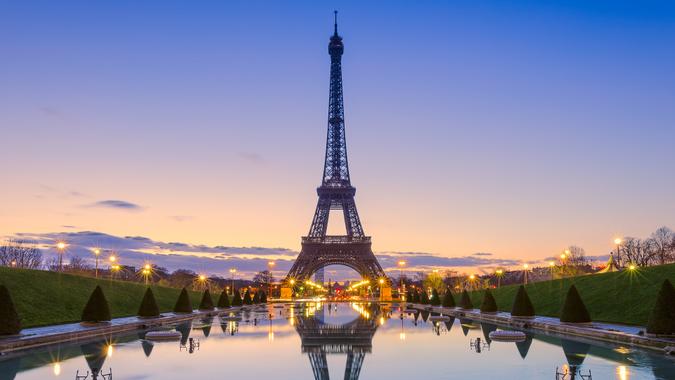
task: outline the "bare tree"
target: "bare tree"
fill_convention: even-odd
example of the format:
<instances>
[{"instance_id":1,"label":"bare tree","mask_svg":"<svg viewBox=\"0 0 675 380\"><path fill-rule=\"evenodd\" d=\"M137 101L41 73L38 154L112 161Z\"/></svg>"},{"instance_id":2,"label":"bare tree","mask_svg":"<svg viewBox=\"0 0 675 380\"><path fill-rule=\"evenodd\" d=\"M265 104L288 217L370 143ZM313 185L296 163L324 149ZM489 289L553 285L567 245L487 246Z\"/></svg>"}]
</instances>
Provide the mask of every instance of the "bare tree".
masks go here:
<instances>
[{"instance_id":1,"label":"bare tree","mask_svg":"<svg viewBox=\"0 0 675 380\"><path fill-rule=\"evenodd\" d=\"M656 253L655 245L653 239L641 239L628 237L624 239L621 248L622 252L627 262L640 266L647 266L653 263Z\"/></svg>"},{"instance_id":2,"label":"bare tree","mask_svg":"<svg viewBox=\"0 0 675 380\"><path fill-rule=\"evenodd\" d=\"M82 273L86 272L91 271L92 267L86 260L78 256L73 256L70 260L66 266L66 270L70 272Z\"/></svg>"},{"instance_id":3,"label":"bare tree","mask_svg":"<svg viewBox=\"0 0 675 380\"><path fill-rule=\"evenodd\" d=\"M568 247L566 256L563 271L570 275L577 275L582 272L584 267L588 266L588 260L586 256L585 250L581 247L573 245Z\"/></svg>"},{"instance_id":4,"label":"bare tree","mask_svg":"<svg viewBox=\"0 0 675 380\"><path fill-rule=\"evenodd\" d=\"M672 246L675 241L675 233L669 228L664 226L656 230L651 236L649 240L651 240L655 251L655 264L659 264L662 265L670 262L675 261L675 247Z\"/></svg>"},{"instance_id":5,"label":"bare tree","mask_svg":"<svg viewBox=\"0 0 675 380\"><path fill-rule=\"evenodd\" d=\"M0 265L20 268L37 269L42 266L42 253L37 247L24 241L18 240L10 240L0 247Z\"/></svg>"},{"instance_id":6,"label":"bare tree","mask_svg":"<svg viewBox=\"0 0 675 380\"><path fill-rule=\"evenodd\" d=\"M253 282L258 284L262 286L269 286L273 281L274 283L274 278L272 274L269 270L264 270L259 272L258 272L254 275L253 280Z\"/></svg>"}]
</instances>

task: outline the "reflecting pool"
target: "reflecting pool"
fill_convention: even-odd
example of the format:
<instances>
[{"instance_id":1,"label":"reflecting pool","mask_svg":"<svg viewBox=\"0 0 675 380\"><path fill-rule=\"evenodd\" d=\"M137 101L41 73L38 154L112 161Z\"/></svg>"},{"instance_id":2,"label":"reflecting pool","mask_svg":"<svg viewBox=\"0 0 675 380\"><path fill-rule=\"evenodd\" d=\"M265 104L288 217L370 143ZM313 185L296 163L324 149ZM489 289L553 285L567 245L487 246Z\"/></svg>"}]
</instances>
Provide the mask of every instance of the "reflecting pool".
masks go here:
<instances>
[{"instance_id":1,"label":"reflecting pool","mask_svg":"<svg viewBox=\"0 0 675 380\"><path fill-rule=\"evenodd\" d=\"M432 322L431 314L407 312L396 305L381 305L374 303L296 303L268 305L226 316L195 320L173 327L182 334L179 341L155 342L144 340L145 331L72 344L62 344L0 358L0 379L45 379L49 378L82 379L153 379L326 379L333 378L356 379L498 379L580 379L654 379L675 379L675 360L662 354L619 345L568 338L526 331L527 339L519 343L490 341L489 333L501 327L469 320L452 319L446 322Z\"/></svg>"}]
</instances>

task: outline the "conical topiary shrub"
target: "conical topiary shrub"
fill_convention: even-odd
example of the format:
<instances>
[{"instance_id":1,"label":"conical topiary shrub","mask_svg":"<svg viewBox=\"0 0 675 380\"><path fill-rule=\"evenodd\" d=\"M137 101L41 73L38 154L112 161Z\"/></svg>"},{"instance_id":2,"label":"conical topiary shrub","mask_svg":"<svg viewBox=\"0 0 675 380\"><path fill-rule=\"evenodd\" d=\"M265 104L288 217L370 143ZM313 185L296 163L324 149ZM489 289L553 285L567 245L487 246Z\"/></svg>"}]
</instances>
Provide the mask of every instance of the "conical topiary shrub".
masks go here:
<instances>
[{"instance_id":1,"label":"conical topiary shrub","mask_svg":"<svg viewBox=\"0 0 675 380\"><path fill-rule=\"evenodd\" d=\"M230 304L229 297L226 290L223 290L219 298L218 302L217 307L221 309L228 308L230 307Z\"/></svg>"},{"instance_id":2,"label":"conical topiary shrub","mask_svg":"<svg viewBox=\"0 0 675 380\"><path fill-rule=\"evenodd\" d=\"M96 286L83 310L81 317L81 322L90 322L94 323L99 322L106 322L111 320L111 315L108 303L100 286Z\"/></svg>"},{"instance_id":3,"label":"conical topiary shrub","mask_svg":"<svg viewBox=\"0 0 675 380\"><path fill-rule=\"evenodd\" d=\"M675 335L675 289L670 281L668 279L664 280L657 296L656 302L648 321L647 329L647 333L661 335Z\"/></svg>"},{"instance_id":4,"label":"conical topiary shrub","mask_svg":"<svg viewBox=\"0 0 675 380\"><path fill-rule=\"evenodd\" d=\"M257 291L253 297L252 303L255 304L259 304L260 302L260 291Z\"/></svg>"},{"instance_id":5,"label":"conical topiary shrub","mask_svg":"<svg viewBox=\"0 0 675 380\"><path fill-rule=\"evenodd\" d=\"M426 291L423 290L420 294L420 303L425 305L429 304L429 298L426 292Z\"/></svg>"},{"instance_id":6,"label":"conical topiary shrub","mask_svg":"<svg viewBox=\"0 0 675 380\"><path fill-rule=\"evenodd\" d=\"M243 303L239 290L234 289L234 295L232 301L232 306L242 306L243 304Z\"/></svg>"},{"instance_id":7,"label":"conical topiary shrub","mask_svg":"<svg viewBox=\"0 0 675 380\"><path fill-rule=\"evenodd\" d=\"M412 297L411 299L413 303L419 303L420 299L419 298L419 294L417 290L415 288L412 292Z\"/></svg>"},{"instance_id":8,"label":"conical topiary shrub","mask_svg":"<svg viewBox=\"0 0 675 380\"><path fill-rule=\"evenodd\" d=\"M160 316L159 308L153 293L152 289L148 287L145 293L138 311L138 316L147 318L156 317Z\"/></svg>"},{"instance_id":9,"label":"conical topiary shrub","mask_svg":"<svg viewBox=\"0 0 675 380\"><path fill-rule=\"evenodd\" d=\"M432 291L432 295L430 300L430 304L433 306L440 306L441 302L441 300L439 295L436 289L433 289Z\"/></svg>"},{"instance_id":10,"label":"conical topiary shrub","mask_svg":"<svg viewBox=\"0 0 675 380\"><path fill-rule=\"evenodd\" d=\"M173 311L177 313L192 313L193 311L192 304L188 293L186 288L184 287L181 292L174 307Z\"/></svg>"},{"instance_id":11,"label":"conical topiary shrub","mask_svg":"<svg viewBox=\"0 0 675 380\"><path fill-rule=\"evenodd\" d=\"M260 303L267 303L267 296L265 292L263 291L261 291L260 298Z\"/></svg>"},{"instance_id":12,"label":"conical topiary shrub","mask_svg":"<svg viewBox=\"0 0 675 380\"><path fill-rule=\"evenodd\" d=\"M199 306L199 310L206 310L204 311L213 310L214 306L213 301L208 288L204 291L204 292L201 300Z\"/></svg>"},{"instance_id":13,"label":"conical topiary shrub","mask_svg":"<svg viewBox=\"0 0 675 380\"><path fill-rule=\"evenodd\" d=\"M591 322L590 315L577 290L574 284L568 290L560 315L560 321L567 323L587 323Z\"/></svg>"},{"instance_id":14,"label":"conical topiary shrub","mask_svg":"<svg viewBox=\"0 0 675 380\"><path fill-rule=\"evenodd\" d=\"M405 301L408 302L413 302L413 297L412 292L408 289L405 294Z\"/></svg>"},{"instance_id":15,"label":"conical topiary shrub","mask_svg":"<svg viewBox=\"0 0 675 380\"><path fill-rule=\"evenodd\" d=\"M529 318L535 316L535 311L533 306L524 286L522 284L518 289L516 296L513 303L511 314L512 317L516 317Z\"/></svg>"},{"instance_id":16,"label":"conical topiary shrub","mask_svg":"<svg viewBox=\"0 0 675 380\"><path fill-rule=\"evenodd\" d=\"M495 300L490 290L491 289L486 289L484 295L482 303L480 309L481 313L496 313L498 309L497 310L497 305Z\"/></svg>"},{"instance_id":17,"label":"conical topiary shrub","mask_svg":"<svg viewBox=\"0 0 675 380\"><path fill-rule=\"evenodd\" d=\"M445 307L455 307L456 305L455 301L450 288L447 288L442 301L442 306Z\"/></svg>"},{"instance_id":18,"label":"conical topiary shrub","mask_svg":"<svg viewBox=\"0 0 675 380\"><path fill-rule=\"evenodd\" d=\"M469 295L467 291L465 290L464 289L461 295L459 306L463 309L473 309L474 307Z\"/></svg>"},{"instance_id":19,"label":"conical topiary shrub","mask_svg":"<svg viewBox=\"0 0 675 380\"><path fill-rule=\"evenodd\" d=\"M19 317L9 291L4 285L0 285L0 335L11 335L18 334L21 330L21 325Z\"/></svg>"},{"instance_id":20,"label":"conical topiary shrub","mask_svg":"<svg viewBox=\"0 0 675 380\"><path fill-rule=\"evenodd\" d=\"M250 289L247 289L244 295L243 302L246 305L251 305L253 304L251 294Z\"/></svg>"}]
</instances>

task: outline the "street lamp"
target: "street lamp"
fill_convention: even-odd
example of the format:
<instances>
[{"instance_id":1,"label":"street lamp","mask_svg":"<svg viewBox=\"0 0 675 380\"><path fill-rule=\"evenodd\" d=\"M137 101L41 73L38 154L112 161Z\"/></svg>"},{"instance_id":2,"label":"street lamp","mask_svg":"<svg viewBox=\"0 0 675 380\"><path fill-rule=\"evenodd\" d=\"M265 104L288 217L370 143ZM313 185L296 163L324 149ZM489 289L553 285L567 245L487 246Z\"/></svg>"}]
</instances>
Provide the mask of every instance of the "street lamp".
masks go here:
<instances>
[{"instance_id":1,"label":"street lamp","mask_svg":"<svg viewBox=\"0 0 675 380\"><path fill-rule=\"evenodd\" d=\"M501 277L502 277L504 273L503 269L498 269L495 271L497 278L498 282L497 286L498 288L500 287Z\"/></svg>"},{"instance_id":2,"label":"street lamp","mask_svg":"<svg viewBox=\"0 0 675 380\"><path fill-rule=\"evenodd\" d=\"M554 276L554 272L555 262L554 261L549 261L549 266L551 270L551 279L552 281Z\"/></svg>"},{"instance_id":3,"label":"street lamp","mask_svg":"<svg viewBox=\"0 0 675 380\"><path fill-rule=\"evenodd\" d=\"M400 274L399 279L401 292L405 292L405 285L403 281L403 271L407 261L401 260L397 262L400 269Z\"/></svg>"},{"instance_id":4,"label":"street lamp","mask_svg":"<svg viewBox=\"0 0 675 380\"><path fill-rule=\"evenodd\" d=\"M229 271L231 275L232 287L232 294L234 295L235 288L234 283L234 277L237 271L237 269L235 268L231 268Z\"/></svg>"},{"instance_id":5,"label":"street lamp","mask_svg":"<svg viewBox=\"0 0 675 380\"><path fill-rule=\"evenodd\" d=\"M95 248L94 247L93 252L95 255L95 277L98 278L98 262L101 251L99 248Z\"/></svg>"},{"instance_id":6,"label":"street lamp","mask_svg":"<svg viewBox=\"0 0 675 380\"><path fill-rule=\"evenodd\" d=\"M473 286L474 284L473 283L476 277L474 274L471 274L469 277L470 284L470 288L473 290L474 287Z\"/></svg>"},{"instance_id":7,"label":"street lamp","mask_svg":"<svg viewBox=\"0 0 675 380\"><path fill-rule=\"evenodd\" d=\"M271 298L272 295L272 283L273 273L273 269L276 263L273 261L268 261L269 275L268 284L269 290L268 288L268 293Z\"/></svg>"},{"instance_id":8,"label":"street lamp","mask_svg":"<svg viewBox=\"0 0 675 380\"><path fill-rule=\"evenodd\" d=\"M200 289L205 289L206 281L206 276L202 274L201 273L198 277L198 280L200 284Z\"/></svg>"},{"instance_id":9,"label":"street lamp","mask_svg":"<svg viewBox=\"0 0 675 380\"><path fill-rule=\"evenodd\" d=\"M526 262L524 265L523 263L524 275L524 284L527 284L528 282L528 270L529 266Z\"/></svg>"},{"instance_id":10,"label":"street lamp","mask_svg":"<svg viewBox=\"0 0 675 380\"><path fill-rule=\"evenodd\" d=\"M64 241L58 241L56 245L57 250L59 254L59 272L63 272L63 255L67 245Z\"/></svg>"},{"instance_id":11,"label":"street lamp","mask_svg":"<svg viewBox=\"0 0 675 380\"><path fill-rule=\"evenodd\" d=\"M616 247L617 257L616 256L617 262L618 264L621 265L620 248L621 242L622 244L622 239L618 237L614 239L614 243Z\"/></svg>"}]
</instances>

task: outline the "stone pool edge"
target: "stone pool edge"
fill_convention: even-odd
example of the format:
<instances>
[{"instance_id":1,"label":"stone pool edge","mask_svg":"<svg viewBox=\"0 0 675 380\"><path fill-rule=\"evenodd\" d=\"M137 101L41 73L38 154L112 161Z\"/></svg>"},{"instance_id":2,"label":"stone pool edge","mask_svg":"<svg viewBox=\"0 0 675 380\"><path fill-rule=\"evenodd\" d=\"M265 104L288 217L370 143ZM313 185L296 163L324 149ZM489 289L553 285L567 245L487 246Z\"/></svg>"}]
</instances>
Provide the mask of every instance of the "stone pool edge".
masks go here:
<instances>
[{"instance_id":1,"label":"stone pool edge","mask_svg":"<svg viewBox=\"0 0 675 380\"><path fill-rule=\"evenodd\" d=\"M248 307L235 307L226 309L209 311L201 311L197 310L189 314L163 313L161 317L153 318L125 317L113 319L112 324L86 327L56 333L38 334L24 334L13 336L0 338L0 357L14 352L34 348L55 344L64 343L71 343L98 337L138 330L143 330L196 319L202 317L213 317L226 313L249 309ZM114 323L122 320L129 320L129 322ZM74 327L80 324L69 324Z\"/></svg>"},{"instance_id":2,"label":"stone pool edge","mask_svg":"<svg viewBox=\"0 0 675 380\"><path fill-rule=\"evenodd\" d=\"M616 343L621 343L662 352L666 351L666 347L675 345L675 339L659 338L637 335L619 331L614 331L586 326L579 326L561 323L553 323L534 319L512 319L509 313L501 312L489 314L482 313L476 309L471 309L449 308L408 303L407 306L418 310L436 312L455 317L463 317L481 322L491 322L500 325L521 329L532 329L564 335L570 335Z\"/></svg>"}]
</instances>

